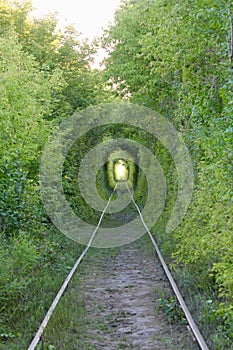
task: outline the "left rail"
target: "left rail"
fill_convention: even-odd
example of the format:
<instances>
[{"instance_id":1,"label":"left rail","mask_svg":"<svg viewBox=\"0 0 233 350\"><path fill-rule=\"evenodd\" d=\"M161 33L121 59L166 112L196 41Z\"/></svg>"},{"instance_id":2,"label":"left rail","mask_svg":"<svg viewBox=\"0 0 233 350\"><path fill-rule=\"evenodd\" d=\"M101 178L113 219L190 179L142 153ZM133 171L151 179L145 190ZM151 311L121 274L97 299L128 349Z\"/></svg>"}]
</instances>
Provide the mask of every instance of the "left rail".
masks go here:
<instances>
[{"instance_id":1,"label":"left rail","mask_svg":"<svg viewBox=\"0 0 233 350\"><path fill-rule=\"evenodd\" d=\"M52 303L38 330L30 344L28 348L28 350L34 350L40 341L42 335L44 330L46 327L54 311L62 296L65 291L77 268L83 259L90 247L101 224L104 215L111 201L113 194L116 190L117 184L109 198L107 203L101 215L98 223L94 231L91 236L89 241L86 247L75 263L61 287L55 298Z\"/></svg>"}]
</instances>

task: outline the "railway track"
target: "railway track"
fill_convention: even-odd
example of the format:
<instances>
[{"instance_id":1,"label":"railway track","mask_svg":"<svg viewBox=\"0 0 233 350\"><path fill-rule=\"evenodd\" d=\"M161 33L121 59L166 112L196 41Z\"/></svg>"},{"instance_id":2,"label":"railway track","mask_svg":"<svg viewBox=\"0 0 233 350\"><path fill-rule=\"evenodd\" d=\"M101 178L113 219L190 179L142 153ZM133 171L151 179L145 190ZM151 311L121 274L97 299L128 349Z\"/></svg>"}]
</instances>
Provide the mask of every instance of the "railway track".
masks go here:
<instances>
[{"instance_id":1,"label":"railway track","mask_svg":"<svg viewBox=\"0 0 233 350\"><path fill-rule=\"evenodd\" d=\"M125 182L127 190L133 203L137 210L142 223L143 224L153 246L172 289L182 309L188 324L188 328L191 333L195 339L198 345L201 350L210 350L198 327L193 318L182 296L162 255L155 240L146 224L139 208L137 204L134 199L127 182ZM73 276L84 257L87 253L93 242L100 226L104 216L110 204L113 195L116 190L117 186L116 185L101 215L98 223L92 234L88 243L86 247L75 263L56 296L50 307L37 332L33 338L27 350L34 350L40 342L42 335L55 309L66 289Z\"/></svg>"}]
</instances>

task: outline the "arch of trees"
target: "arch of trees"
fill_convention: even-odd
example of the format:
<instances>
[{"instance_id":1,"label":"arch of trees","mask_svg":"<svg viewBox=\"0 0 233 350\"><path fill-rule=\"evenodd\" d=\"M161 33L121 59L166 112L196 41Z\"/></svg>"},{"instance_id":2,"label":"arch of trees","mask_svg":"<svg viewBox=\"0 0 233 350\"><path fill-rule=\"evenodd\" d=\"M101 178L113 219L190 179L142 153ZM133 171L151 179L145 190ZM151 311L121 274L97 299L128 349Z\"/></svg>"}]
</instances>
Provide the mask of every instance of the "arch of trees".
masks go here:
<instances>
[{"instance_id":1,"label":"arch of trees","mask_svg":"<svg viewBox=\"0 0 233 350\"><path fill-rule=\"evenodd\" d=\"M195 170L195 186L191 205L181 225L168 238L164 229L177 186L174 165L167 151L151 138L137 130L119 129L110 126L97 131L95 135L84 137L68 157L64 172L64 184L67 195L79 209L83 207L83 217L88 217L88 212L78 193L74 197L72 188L76 182L69 178L68 170L75 172L73 158L79 163L88 148L108 137L124 135L143 143L160 157L171 194L164 215L153 230L158 241L172 268L182 276L180 283L194 305L202 311L197 316L204 329L213 349L227 349L233 338L233 282L232 189L233 44L233 15L232 2L227 0L169 0L124 0L115 15L115 23L108 27L99 42L108 52L104 69L100 71L90 69L91 58L95 48L80 40L75 29L69 25L63 33L56 30L57 18L51 14L41 19L31 19L31 1L12 1L0 0L0 77L1 157L0 190L1 194L0 255L0 311L2 315L0 322L0 342L25 345L28 340L24 333L33 333L73 258L82 247L74 246L55 229L47 217L40 201L38 179L41 150L51 133L63 119L76 111L101 102L127 100L150 107L167 117L177 129L189 149ZM49 295L42 308L38 308L43 295ZM54 280L54 269L60 272L60 277ZM103 179L105 174L99 173L100 183ZM188 290L196 290L196 297Z\"/></svg>"}]
</instances>

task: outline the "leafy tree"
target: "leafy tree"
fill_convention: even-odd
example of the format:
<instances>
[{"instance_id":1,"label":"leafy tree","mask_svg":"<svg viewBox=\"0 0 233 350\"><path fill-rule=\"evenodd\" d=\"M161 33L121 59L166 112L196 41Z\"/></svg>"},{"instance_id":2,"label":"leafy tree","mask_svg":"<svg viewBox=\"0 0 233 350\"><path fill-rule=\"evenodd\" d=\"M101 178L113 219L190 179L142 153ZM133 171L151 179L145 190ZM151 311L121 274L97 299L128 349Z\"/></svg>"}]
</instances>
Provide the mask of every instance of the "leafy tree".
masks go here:
<instances>
[{"instance_id":1,"label":"leafy tree","mask_svg":"<svg viewBox=\"0 0 233 350\"><path fill-rule=\"evenodd\" d=\"M115 16L115 24L111 26L102 39L103 46L107 48L109 56L106 60L106 68L105 75L117 95L124 98L126 93L131 100L151 107L169 117L181 133L190 149L196 172L196 185L191 206L183 223L176 231L171 239L170 252L178 264L182 263L195 280L199 281L198 287L207 293L209 289L220 291L215 315L222 314L228 339L232 336L232 320L233 316L232 303L233 294L232 283L233 279L232 260L232 227L231 210L232 152L231 148L232 138L232 95L233 91L232 78L232 39L232 1L195 0L169 1L125 0ZM162 239L167 251L168 237ZM169 168L171 164L164 165Z\"/></svg>"},{"instance_id":2,"label":"leafy tree","mask_svg":"<svg viewBox=\"0 0 233 350\"><path fill-rule=\"evenodd\" d=\"M33 57L23 51L14 32L10 32L0 39L0 50L2 54L0 62L1 78L1 95L0 99L1 111L1 160L2 168L1 179L1 187L3 195L2 215L4 216L3 227L16 226L23 220L14 221L15 215L22 218L23 214L23 203L26 204L26 200L24 197L24 188L27 182L26 175L33 179L38 176L39 159L40 151L49 133L49 126L44 118L50 115L53 109L53 101L52 97L53 93L63 88L62 72L57 69L49 76L45 77L44 73L38 70L38 65Z\"/></svg>"},{"instance_id":3,"label":"leafy tree","mask_svg":"<svg viewBox=\"0 0 233 350\"><path fill-rule=\"evenodd\" d=\"M38 321L42 318L64 277L61 272L66 273L73 260L80 252L73 243L67 243L65 238L56 231L45 214L39 195L39 167L41 151L48 137L56 128L61 119L73 113L75 109L83 108L105 97L105 91L99 92L100 87L105 85L99 72L92 72L89 65L91 51L88 45L79 41L78 35L70 26L64 34L56 30L57 19L52 15L39 20L32 20L29 15L32 5L27 1L0 1L0 109L1 129L0 169L0 239L1 243L0 252L1 265L0 270L0 341L4 339L4 347L13 348L11 341L17 343L16 347L24 348L29 341L26 334L33 334L38 326ZM25 337L20 332L20 322L24 323L22 328L27 328ZM44 310L40 300L46 300ZM54 279L54 270L60 271ZM68 249L63 249L66 244Z\"/></svg>"},{"instance_id":4,"label":"leafy tree","mask_svg":"<svg viewBox=\"0 0 233 350\"><path fill-rule=\"evenodd\" d=\"M96 88L96 83L90 67L91 57L94 51L86 42L80 42L79 33L71 26L67 26L64 32L56 30L57 24L56 16L51 14L41 19L31 19L30 12L32 7L30 1L25 0L18 3L8 1L5 3L0 3L0 15L4 19L0 23L0 30L4 31L11 26L17 34L17 37L22 46L23 50L33 56L39 64L39 69L50 74L57 69L61 70L66 83L63 90L58 93L54 94L54 111L51 117L63 117L71 114L77 109L82 109L91 104L95 104L99 89Z\"/></svg>"}]
</instances>

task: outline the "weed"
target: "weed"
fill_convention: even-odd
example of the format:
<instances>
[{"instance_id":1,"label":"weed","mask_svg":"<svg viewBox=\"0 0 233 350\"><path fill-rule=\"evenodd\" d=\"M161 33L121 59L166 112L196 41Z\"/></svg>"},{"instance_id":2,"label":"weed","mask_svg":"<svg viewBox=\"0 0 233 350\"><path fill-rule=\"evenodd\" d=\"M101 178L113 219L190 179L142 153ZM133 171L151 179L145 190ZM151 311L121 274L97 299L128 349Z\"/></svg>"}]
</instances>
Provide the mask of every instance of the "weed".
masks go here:
<instances>
[{"instance_id":1,"label":"weed","mask_svg":"<svg viewBox=\"0 0 233 350\"><path fill-rule=\"evenodd\" d=\"M166 315L169 322L169 323L173 324L177 323L184 324L186 321L183 311L175 298L171 297L167 299L164 298L158 299L159 305L159 309L163 311Z\"/></svg>"}]
</instances>

